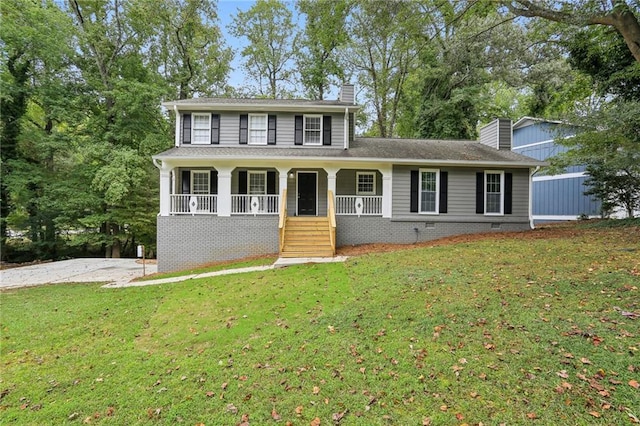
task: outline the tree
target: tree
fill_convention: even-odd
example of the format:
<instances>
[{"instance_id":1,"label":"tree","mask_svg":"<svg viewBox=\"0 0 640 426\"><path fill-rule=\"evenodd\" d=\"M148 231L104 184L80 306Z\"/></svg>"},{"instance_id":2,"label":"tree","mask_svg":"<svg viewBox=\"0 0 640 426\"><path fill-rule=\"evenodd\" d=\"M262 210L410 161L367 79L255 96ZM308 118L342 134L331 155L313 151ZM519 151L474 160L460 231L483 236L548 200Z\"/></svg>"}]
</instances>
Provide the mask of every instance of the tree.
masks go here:
<instances>
[{"instance_id":1,"label":"tree","mask_svg":"<svg viewBox=\"0 0 640 426\"><path fill-rule=\"evenodd\" d=\"M138 0L133 8L132 17L140 31L148 32L147 48L149 52L145 59L153 69L158 71L168 85L173 89L172 98L181 99L191 98L195 95L206 96L218 95L226 91L226 83L230 69L230 64L233 54L232 50L226 46L218 25L217 11L215 3L205 0Z\"/></svg>"},{"instance_id":2,"label":"tree","mask_svg":"<svg viewBox=\"0 0 640 426\"><path fill-rule=\"evenodd\" d=\"M82 56L77 65L93 97L87 101L87 117L75 128L76 154L82 166L75 174L85 176L87 183L83 209L75 213L67 210L66 214L82 229L97 229L98 233L86 233L87 240L103 244L106 257L118 257L125 248L132 254L132 241L140 230L140 223L152 223L157 204L157 177L148 156L170 145L169 127L158 106L166 88L156 74L145 67L143 52L148 32L137 26L139 22L132 18L134 4L115 1L92 1L82 2L75 0L70 5L78 35L77 46ZM136 216L139 211L144 217ZM144 231L148 235L154 232Z\"/></svg>"},{"instance_id":3,"label":"tree","mask_svg":"<svg viewBox=\"0 0 640 426\"><path fill-rule=\"evenodd\" d=\"M66 141L58 126L74 112L72 96L76 89L68 65L72 51L70 47L71 28L68 18L53 2L26 3L9 0L1 3L3 24L0 28L0 35L7 60L2 62L2 109L0 130L2 143L1 212L2 255L5 260L8 254L6 243L8 221L12 220L14 224L22 224L28 229L31 243L30 251L39 258L55 258L57 245L56 210L49 208L48 188L55 181L57 172L68 155Z\"/></svg>"},{"instance_id":4,"label":"tree","mask_svg":"<svg viewBox=\"0 0 640 426\"><path fill-rule=\"evenodd\" d=\"M640 8L638 1L611 0L610 2L594 0L583 0L571 2L550 0L544 1L517 0L503 2L511 12L518 16L529 17L538 17L560 23L579 27L601 25L612 27L621 34L629 50L637 62L640 62L640 24L637 19Z\"/></svg>"},{"instance_id":5,"label":"tree","mask_svg":"<svg viewBox=\"0 0 640 426\"><path fill-rule=\"evenodd\" d=\"M301 47L298 51L297 63L302 83L309 97L313 99L323 99L327 89L330 85L343 82L345 75L344 67L339 58L338 50L347 43L348 35L346 21L349 11L348 0L300 0L297 4L298 11L306 15L304 31L300 43Z\"/></svg>"},{"instance_id":6,"label":"tree","mask_svg":"<svg viewBox=\"0 0 640 426\"><path fill-rule=\"evenodd\" d=\"M422 35L422 16L417 2L369 0L356 0L350 17L351 39L344 53L345 60L358 79L360 87L364 88L366 101L374 111L373 127L370 133L377 136L386 137L396 136L396 123L398 118L400 101L405 82L418 64L417 59L425 44L425 39Z\"/></svg>"},{"instance_id":7,"label":"tree","mask_svg":"<svg viewBox=\"0 0 640 426\"><path fill-rule=\"evenodd\" d=\"M239 11L228 28L233 36L246 38L248 43L241 51L244 61L243 65L248 75L256 81L259 93L263 96L274 98L285 96L289 94L284 85L293 81L294 75L292 64L296 54L297 44L297 38L296 28L292 20L292 13L280 0L257 0L253 6L246 12Z\"/></svg>"}]
</instances>

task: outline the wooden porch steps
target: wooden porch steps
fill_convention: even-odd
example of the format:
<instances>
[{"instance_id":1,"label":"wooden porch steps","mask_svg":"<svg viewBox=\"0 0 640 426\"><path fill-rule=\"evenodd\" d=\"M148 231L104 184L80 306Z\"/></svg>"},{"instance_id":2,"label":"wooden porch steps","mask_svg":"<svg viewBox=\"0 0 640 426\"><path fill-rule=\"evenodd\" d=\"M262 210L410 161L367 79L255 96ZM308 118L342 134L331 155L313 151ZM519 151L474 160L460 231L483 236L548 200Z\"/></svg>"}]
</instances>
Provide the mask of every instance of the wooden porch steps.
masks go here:
<instances>
[{"instance_id":1,"label":"wooden porch steps","mask_svg":"<svg viewBox=\"0 0 640 426\"><path fill-rule=\"evenodd\" d=\"M289 258L304 257L333 257L334 253L331 246L329 226L329 219L326 217L287 217L286 220L284 242L284 246L280 254L281 257Z\"/></svg>"}]
</instances>

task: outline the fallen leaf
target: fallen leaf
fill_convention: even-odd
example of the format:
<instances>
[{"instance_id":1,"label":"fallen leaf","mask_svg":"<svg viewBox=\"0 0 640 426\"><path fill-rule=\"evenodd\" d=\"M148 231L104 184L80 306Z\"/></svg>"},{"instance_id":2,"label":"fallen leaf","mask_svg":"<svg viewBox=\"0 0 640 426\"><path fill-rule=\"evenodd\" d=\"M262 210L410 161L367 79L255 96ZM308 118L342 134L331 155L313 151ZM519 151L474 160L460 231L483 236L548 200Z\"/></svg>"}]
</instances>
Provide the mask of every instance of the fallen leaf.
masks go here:
<instances>
[{"instance_id":1,"label":"fallen leaf","mask_svg":"<svg viewBox=\"0 0 640 426\"><path fill-rule=\"evenodd\" d=\"M317 386L314 386L313 389L312 393L315 395L319 394L320 390L321 389Z\"/></svg>"},{"instance_id":2,"label":"fallen leaf","mask_svg":"<svg viewBox=\"0 0 640 426\"><path fill-rule=\"evenodd\" d=\"M590 414L590 415L594 417L599 418L601 417L601 414L600 413L595 411L592 411L588 413Z\"/></svg>"},{"instance_id":3,"label":"fallen leaf","mask_svg":"<svg viewBox=\"0 0 640 426\"><path fill-rule=\"evenodd\" d=\"M448 406L446 405L441 405L440 408L441 411L446 412L448 410Z\"/></svg>"},{"instance_id":4,"label":"fallen leaf","mask_svg":"<svg viewBox=\"0 0 640 426\"><path fill-rule=\"evenodd\" d=\"M297 406L295 409L295 413L298 415L302 415L303 410L303 406Z\"/></svg>"},{"instance_id":5,"label":"fallen leaf","mask_svg":"<svg viewBox=\"0 0 640 426\"><path fill-rule=\"evenodd\" d=\"M231 404L227 404L226 409L227 411L232 413L233 414L237 414L238 410L237 408L234 404L230 403Z\"/></svg>"},{"instance_id":6,"label":"fallen leaf","mask_svg":"<svg viewBox=\"0 0 640 426\"><path fill-rule=\"evenodd\" d=\"M346 411L343 412L335 413L332 414L332 420L336 423L340 422L346 413Z\"/></svg>"},{"instance_id":7,"label":"fallen leaf","mask_svg":"<svg viewBox=\"0 0 640 426\"><path fill-rule=\"evenodd\" d=\"M208 397L212 397L215 396L215 393L211 391L209 391L204 394Z\"/></svg>"},{"instance_id":8,"label":"fallen leaf","mask_svg":"<svg viewBox=\"0 0 640 426\"><path fill-rule=\"evenodd\" d=\"M592 364L592 362L588 359L584 357L580 359L583 364Z\"/></svg>"},{"instance_id":9,"label":"fallen leaf","mask_svg":"<svg viewBox=\"0 0 640 426\"><path fill-rule=\"evenodd\" d=\"M462 421L464 419L464 415L461 413L456 413L456 415L455 416L458 421Z\"/></svg>"},{"instance_id":10,"label":"fallen leaf","mask_svg":"<svg viewBox=\"0 0 640 426\"><path fill-rule=\"evenodd\" d=\"M636 389L640 389L640 383L636 380L633 379L628 382L629 385Z\"/></svg>"},{"instance_id":11,"label":"fallen leaf","mask_svg":"<svg viewBox=\"0 0 640 426\"><path fill-rule=\"evenodd\" d=\"M425 417L427 418L423 418L422 425L423 426L430 426L432 425L432 421L431 418Z\"/></svg>"},{"instance_id":12,"label":"fallen leaf","mask_svg":"<svg viewBox=\"0 0 640 426\"><path fill-rule=\"evenodd\" d=\"M277 412L274 407L274 409L272 409L271 415L273 419L273 420L277 421L281 420L281 417Z\"/></svg>"},{"instance_id":13,"label":"fallen leaf","mask_svg":"<svg viewBox=\"0 0 640 426\"><path fill-rule=\"evenodd\" d=\"M319 426L321 425L321 421L320 418L316 417L310 422L310 426Z\"/></svg>"},{"instance_id":14,"label":"fallen leaf","mask_svg":"<svg viewBox=\"0 0 640 426\"><path fill-rule=\"evenodd\" d=\"M532 420L537 418L537 415L534 413L527 413L527 415L526 415L528 419L532 419Z\"/></svg>"},{"instance_id":15,"label":"fallen leaf","mask_svg":"<svg viewBox=\"0 0 640 426\"><path fill-rule=\"evenodd\" d=\"M562 370L562 371L556 373L559 377L564 378L568 378L569 376L566 370Z\"/></svg>"},{"instance_id":16,"label":"fallen leaf","mask_svg":"<svg viewBox=\"0 0 640 426\"><path fill-rule=\"evenodd\" d=\"M105 413L106 416L109 417L115 414L115 408L113 406L109 406L111 407L108 407Z\"/></svg>"}]
</instances>

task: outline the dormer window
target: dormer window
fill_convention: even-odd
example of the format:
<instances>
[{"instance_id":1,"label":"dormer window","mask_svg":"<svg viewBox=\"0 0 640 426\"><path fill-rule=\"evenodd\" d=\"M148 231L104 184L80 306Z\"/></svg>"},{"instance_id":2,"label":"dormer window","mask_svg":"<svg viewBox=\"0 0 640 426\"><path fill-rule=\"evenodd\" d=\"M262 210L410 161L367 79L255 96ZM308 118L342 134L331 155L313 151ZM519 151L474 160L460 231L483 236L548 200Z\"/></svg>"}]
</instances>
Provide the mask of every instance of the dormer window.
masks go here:
<instances>
[{"instance_id":1,"label":"dormer window","mask_svg":"<svg viewBox=\"0 0 640 426\"><path fill-rule=\"evenodd\" d=\"M304 138L303 145L322 145L322 115L304 115Z\"/></svg>"},{"instance_id":2,"label":"dormer window","mask_svg":"<svg viewBox=\"0 0 640 426\"><path fill-rule=\"evenodd\" d=\"M210 136L211 128L211 114L197 114L195 113L191 116L193 117L192 136L192 144L211 144L211 134Z\"/></svg>"},{"instance_id":3,"label":"dormer window","mask_svg":"<svg viewBox=\"0 0 640 426\"><path fill-rule=\"evenodd\" d=\"M267 114L249 114L248 120L249 122L249 144L256 145L267 145Z\"/></svg>"}]
</instances>

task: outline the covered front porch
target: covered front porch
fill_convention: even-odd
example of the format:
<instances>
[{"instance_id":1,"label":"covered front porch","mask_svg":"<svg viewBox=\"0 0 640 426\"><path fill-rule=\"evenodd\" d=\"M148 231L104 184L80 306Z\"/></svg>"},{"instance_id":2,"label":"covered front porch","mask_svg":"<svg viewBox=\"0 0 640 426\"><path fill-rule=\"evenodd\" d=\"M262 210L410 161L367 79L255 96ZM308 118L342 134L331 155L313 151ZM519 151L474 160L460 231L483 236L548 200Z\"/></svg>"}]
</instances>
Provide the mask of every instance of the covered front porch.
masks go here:
<instances>
[{"instance_id":1,"label":"covered front porch","mask_svg":"<svg viewBox=\"0 0 640 426\"><path fill-rule=\"evenodd\" d=\"M301 257L334 256L336 243L336 216L351 216L356 218L366 216L391 217L391 168L368 165L339 168L316 164L270 167L252 163L230 167L225 165L183 164L170 167L163 162L161 170L160 216L237 217L274 217L278 224L273 230L277 235L280 255L284 257Z\"/></svg>"},{"instance_id":2,"label":"covered front porch","mask_svg":"<svg viewBox=\"0 0 640 426\"><path fill-rule=\"evenodd\" d=\"M180 166L167 170L161 169L160 216L189 215L213 215L220 216L243 215L279 215L284 207L289 216L305 216L328 217L329 197L333 198L335 215L391 217L391 170L386 171L379 168L352 168L336 169L312 167L296 168L264 168L252 166L229 168L220 167Z\"/></svg>"}]
</instances>

